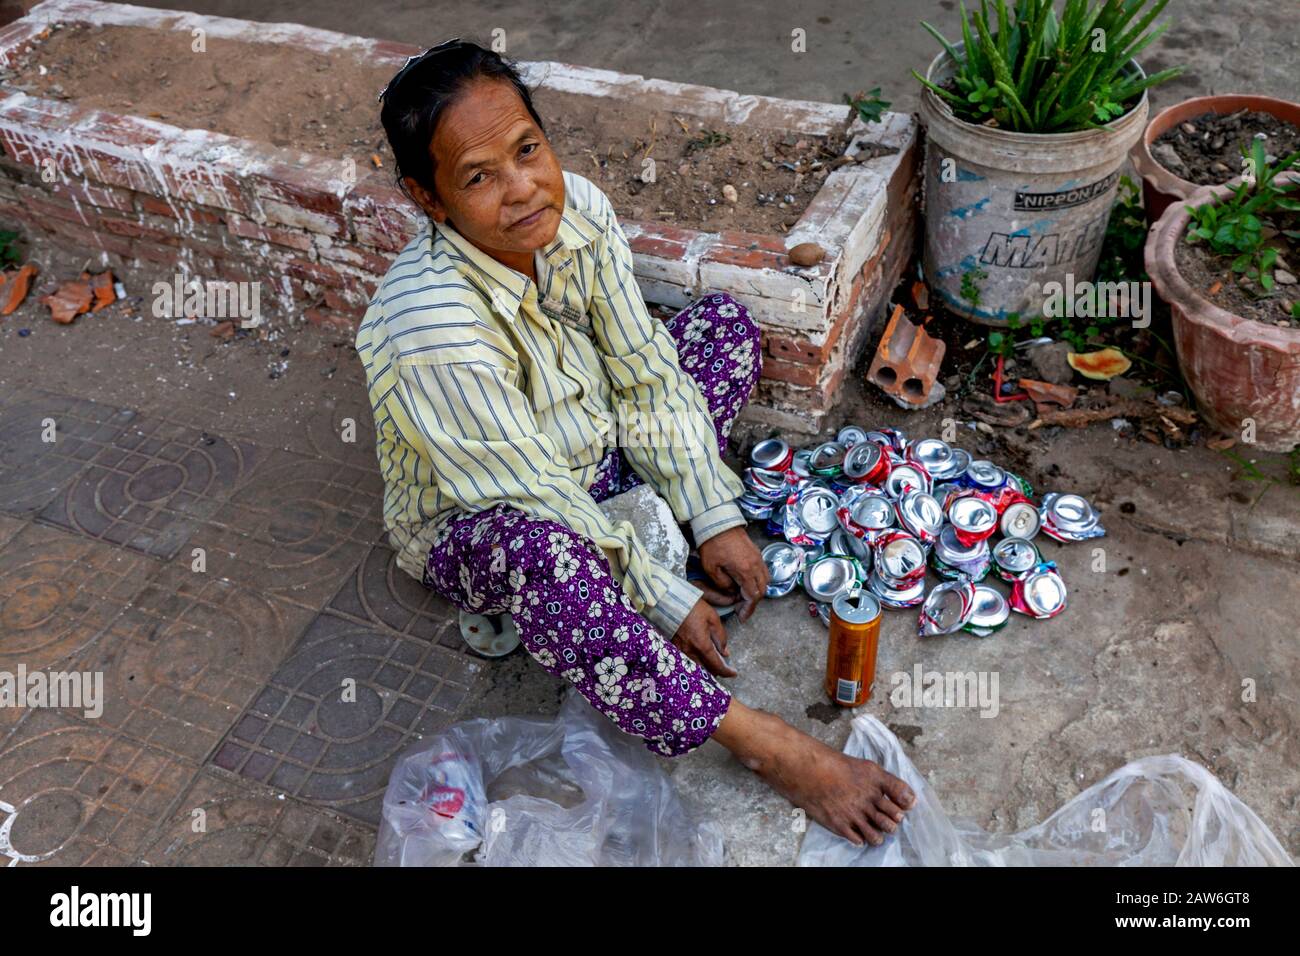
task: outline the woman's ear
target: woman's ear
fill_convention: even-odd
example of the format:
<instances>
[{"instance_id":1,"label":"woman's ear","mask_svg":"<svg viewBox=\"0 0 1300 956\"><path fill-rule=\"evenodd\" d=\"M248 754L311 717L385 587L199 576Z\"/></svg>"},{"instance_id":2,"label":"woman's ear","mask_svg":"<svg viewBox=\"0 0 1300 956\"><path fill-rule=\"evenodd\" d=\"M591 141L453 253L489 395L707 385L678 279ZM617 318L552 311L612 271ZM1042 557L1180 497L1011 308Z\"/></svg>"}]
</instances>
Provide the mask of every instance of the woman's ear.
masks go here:
<instances>
[{"instance_id":1,"label":"woman's ear","mask_svg":"<svg viewBox=\"0 0 1300 956\"><path fill-rule=\"evenodd\" d=\"M413 178L408 176L403 178L402 182L408 194L420 207L429 216L436 222L441 223L448 217L445 209L435 195Z\"/></svg>"}]
</instances>

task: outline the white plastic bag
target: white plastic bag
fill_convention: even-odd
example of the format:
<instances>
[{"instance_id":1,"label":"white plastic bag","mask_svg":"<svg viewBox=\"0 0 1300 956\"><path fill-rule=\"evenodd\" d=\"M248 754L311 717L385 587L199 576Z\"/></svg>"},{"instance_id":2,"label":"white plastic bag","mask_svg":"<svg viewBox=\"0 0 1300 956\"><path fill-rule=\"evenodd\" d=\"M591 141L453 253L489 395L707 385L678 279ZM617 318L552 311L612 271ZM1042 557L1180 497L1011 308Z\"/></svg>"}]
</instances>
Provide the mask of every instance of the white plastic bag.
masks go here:
<instances>
[{"instance_id":1,"label":"white plastic bag","mask_svg":"<svg viewBox=\"0 0 1300 956\"><path fill-rule=\"evenodd\" d=\"M1153 756L1131 762L1074 798L1039 825L1012 835L990 834L970 822L950 820L933 791L908 758L895 735L871 715L856 716L845 753L874 761L909 785L918 798L901 827L879 847L857 847L815 824L808 829L797 862L803 866L1290 866L1294 863L1266 825L1204 768L1178 755Z\"/></svg>"},{"instance_id":2,"label":"white plastic bag","mask_svg":"<svg viewBox=\"0 0 1300 956\"><path fill-rule=\"evenodd\" d=\"M721 832L715 823L699 821L685 808L666 774L640 740L623 734L577 694L570 692L555 720L511 717L465 721L407 751L398 759L385 794L375 858L375 866L451 866L469 862L487 866L680 865L720 865L723 857ZM461 859L478 848L473 860Z\"/></svg>"}]
</instances>

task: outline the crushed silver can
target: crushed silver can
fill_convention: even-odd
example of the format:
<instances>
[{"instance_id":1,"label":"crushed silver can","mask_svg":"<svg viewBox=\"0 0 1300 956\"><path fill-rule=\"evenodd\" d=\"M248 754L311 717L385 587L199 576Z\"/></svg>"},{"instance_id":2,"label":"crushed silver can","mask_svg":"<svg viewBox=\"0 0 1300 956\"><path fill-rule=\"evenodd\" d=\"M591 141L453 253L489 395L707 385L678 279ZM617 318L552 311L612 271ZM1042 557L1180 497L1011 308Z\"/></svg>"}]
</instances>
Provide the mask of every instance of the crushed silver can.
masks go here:
<instances>
[{"instance_id":1,"label":"crushed silver can","mask_svg":"<svg viewBox=\"0 0 1300 956\"><path fill-rule=\"evenodd\" d=\"M1040 528L1040 519L1038 510L1029 502L1020 501L1009 505L1003 513L1000 522L1000 530L1004 538L1032 539L1038 532Z\"/></svg>"},{"instance_id":2,"label":"crushed silver can","mask_svg":"<svg viewBox=\"0 0 1300 956\"><path fill-rule=\"evenodd\" d=\"M987 539L982 539L968 546L959 540L953 527L946 524L936 541L930 556L931 566L939 576L949 580L955 580L964 576L975 582L982 581L987 575L992 563L991 555Z\"/></svg>"},{"instance_id":3,"label":"crushed silver can","mask_svg":"<svg viewBox=\"0 0 1300 956\"><path fill-rule=\"evenodd\" d=\"M914 441L908 445L905 456L907 460L921 464L933 478L946 477L947 470L952 460L952 449L947 443L939 439L923 438Z\"/></svg>"},{"instance_id":4,"label":"crushed silver can","mask_svg":"<svg viewBox=\"0 0 1300 956\"><path fill-rule=\"evenodd\" d=\"M750 463L757 468L781 471L789 467L793 453L788 443L778 438L770 438L758 442L750 452Z\"/></svg>"},{"instance_id":5,"label":"crushed silver can","mask_svg":"<svg viewBox=\"0 0 1300 956\"><path fill-rule=\"evenodd\" d=\"M954 529L956 536L963 544L970 545L977 541L987 540L998 527L998 514L993 505L979 497L969 494L951 499L947 511L948 519Z\"/></svg>"},{"instance_id":6,"label":"crushed silver can","mask_svg":"<svg viewBox=\"0 0 1300 956\"><path fill-rule=\"evenodd\" d=\"M974 460L969 463L963 476L965 483L969 486L980 490L991 491L1002 487L1006 482L1006 473L1000 468L988 460Z\"/></svg>"},{"instance_id":7,"label":"crushed silver can","mask_svg":"<svg viewBox=\"0 0 1300 956\"><path fill-rule=\"evenodd\" d=\"M786 506L784 522L784 535L791 543L800 545L817 544L825 540L838 525L836 513L838 506L838 497L826 487L808 483L792 504Z\"/></svg>"},{"instance_id":8,"label":"crushed silver can","mask_svg":"<svg viewBox=\"0 0 1300 956\"><path fill-rule=\"evenodd\" d=\"M923 491L910 491L901 496L895 504L895 509L900 527L912 533L922 544L933 544L943 527L944 521L944 514L937 500L931 495Z\"/></svg>"},{"instance_id":9,"label":"crushed silver can","mask_svg":"<svg viewBox=\"0 0 1300 956\"><path fill-rule=\"evenodd\" d=\"M963 625L963 629L980 637L987 637L1003 627L1008 622L1010 615L1010 607L1005 597L996 589L988 585L977 585L975 589L974 607L968 621Z\"/></svg>"},{"instance_id":10,"label":"crushed silver can","mask_svg":"<svg viewBox=\"0 0 1300 956\"><path fill-rule=\"evenodd\" d=\"M1009 601L1011 608L1020 613L1039 619L1046 619L1058 615L1065 609L1067 598L1066 587L1053 562L1043 562L1012 584L1012 591Z\"/></svg>"},{"instance_id":11,"label":"crushed silver can","mask_svg":"<svg viewBox=\"0 0 1300 956\"><path fill-rule=\"evenodd\" d=\"M952 447L952 458L951 473L947 474L946 480L957 481L963 478L971 463L972 459L970 453L956 446Z\"/></svg>"},{"instance_id":12,"label":"crushed silver can","mask_svg":"<svg viewBox=\"0 0 1300 956\"><path fill-rule=\"evenodd\" d=\"M775 542L763 548L761 555L772 582L785 582L797 576L804 566L804 551L796 545L783 542Z\"/></svg>"},{"instance_id":13,"label":"crushed silver can","mask_svg":"<svg viewBox=\"0 0 1300 956\"><path fill-rule=\"evenodd\" d=\"M853 536L870 540L879 532L893 526L895 518L893 504L881 491L865 486L856 486L846 491L840 498L840 506L837 512L841 527Z\"/></svg>"},{"instance_id":14,"label":"crushed silver can","mask_svg":"<svg viewBox=\"0 0 1300 956\"><path fill-rule=\"evenodd\" d=\"M1004 538L992 549L992 557L996 571L999 577L1008 582L1014 582L1035 568L1041 561L1038 550L1030 540L1021 538Z\"/></svg>"},{"instance_id":15,"label":"crushed silver can","mask_svg":"<svg viewBox=\"0 0 1300 956\"><path fill-rule=\"evenodd\" d=\"M866 440L867 436L865 430L855 425L849 425L840 429L836 436L836 441L846 447L846 449Z\"/></svg>"},{"instance_id":16,"label":"crushed silver can","mask_svg":"<svg viewBox=\"0 0 1300 956\"><path fill-rule=\"evenodd\" d=\"M924 579L926 567L926 552L920 541L908 532L900 530L883 532L874 545L875 572L891 584L901 585Z\"/></svg>"},{"instance_id":17,"label":"crushed silver can","mask_svg":"<svg viewBox=\"0 0 1300 956\"><path fill-rule=\"evenodd\" d=\"M933 485L930 475L920 464L913 462L903 462L892 467L882 486L885 493L896 500L911 491L930 492Z\"/></svg>"},{"instance_id":18,"label":"crushed silver can","mask_svg":"<svg viewBox=\"0 0 1300 956\"><path fill-rule=\"evenodd\" d=\"M840 527L833 532L827 543L829 553L849 556L861 563L866 567L870 567L871 557L870 547L866 541Z\"/></svg>"},{"instance_id":19,"label":"crushed silver can","mask_svg":"<svg viewBox=\"0 0 1300 956\"><path fill-rule=\"evenodd\" d=\"M921 637L953 633L961 629L969 620L975 604L976 586L965 578L941 583L931 590L922 603L918 623L918 632Z\"/></svg>"},{"instance_id":20,"label":"crushed silver can","mask_svg":"<svg viewBox=\"0 0 1300 956\"><path fill-rule=\"evenodd\" d=\"M1041 530L1054 539L1065 542L1079 541L1102 536L1106 533L1099 523L1099 516L1091 504L1082 495L1050 493L1044 496L1040 513Z\"/></svg>"},{"instance_id":21,"label":"crushed silver can","mask_svg":"<svg viewBox=\"0 0 1300 956\"><path fill-rule=\"evenodd\" d=\"M897 584L885 580L874 570L868 577L867 587L879 600L882 605L896 609L915 607L925 599L925 582L923 578L914 581Z\"/></svg>"},{"instance_id":22,"label":"crushed silver can","mask_svg":"<svg viewBox=\"0 0 1300 956\"><path fill-rule=\"evenodd\" d=\"M804 591L816 601L829 604L837 597L859 583L858 571L852 560L841 556L828 555L808 565L804 571L803 580Z\"/></svg>"},{"instance_id":23,"label":"crushed silver can","mask_svg":"<svg viewBox=\"0 0 1300 956\"><path fill-rule=\"evenodd\" d=\"M825 442L813 449L808 462L809 468L814 475L826 477L834 477L843 473L843 464L847 448L839 442Z\"/></svg>"}]
</instances>

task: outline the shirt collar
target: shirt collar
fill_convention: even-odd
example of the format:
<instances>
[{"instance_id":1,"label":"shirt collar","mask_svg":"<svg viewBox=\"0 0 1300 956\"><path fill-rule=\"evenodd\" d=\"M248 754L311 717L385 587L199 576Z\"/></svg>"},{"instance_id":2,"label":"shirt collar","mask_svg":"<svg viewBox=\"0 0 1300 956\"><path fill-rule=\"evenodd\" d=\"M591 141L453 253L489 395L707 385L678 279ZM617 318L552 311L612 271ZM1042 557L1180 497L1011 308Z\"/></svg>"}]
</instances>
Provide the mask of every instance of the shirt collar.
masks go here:
<instances>
[{"instance_id":1,"label":"shirt collar","mask_svg":"<svg viewBox=\"0 0 1300 956\"><path fill-rule=\"evenodd\" d=\"M437 224L426 218L421 229L435 231L451 245L462 261L457 261L457 269L486 295L496 311L510 322L516 318L520 305L531 295L536 295L536 288L527 277L497 261L471 243L448 222ZM565 205L555 239L539 252L545 262L557 271L566 271L571 265L576 251L589 245L599 237L602 231L596 222L582 212ZM431 234L430 241L437 241Z\"/></svg>"}]
</instances>

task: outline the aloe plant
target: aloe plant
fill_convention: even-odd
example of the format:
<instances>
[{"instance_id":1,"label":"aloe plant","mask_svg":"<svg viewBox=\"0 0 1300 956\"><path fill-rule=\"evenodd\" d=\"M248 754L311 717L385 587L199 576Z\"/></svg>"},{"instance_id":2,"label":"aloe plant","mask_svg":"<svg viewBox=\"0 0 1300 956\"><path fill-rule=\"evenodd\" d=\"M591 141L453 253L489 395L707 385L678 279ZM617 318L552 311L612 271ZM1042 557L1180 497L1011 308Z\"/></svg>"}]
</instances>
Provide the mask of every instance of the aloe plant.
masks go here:
<instances>
[{"instance_id":1,"label":"aloe plant","mask_svg":"<svg viewBox=\"0 0 1300 956\"><path fill-rule=\"evenodd\" d=\"M951 88L945 88L912 71L919 81L949 104L959 119L1019 132L1060 133L1101 126L1124 114L1132 102L1145 90L1182 73L1182 67L1165 69L1145 78L1128 72L1127 65L1168 27L1152 25L1169 0L1102 0L1067 0L1059 20L1052 0L980 0L979 7L970 13L961 5L962 42L960 51L928 22L921 25L938 40L956 67Z\"/></svg>"}]
</instances>

